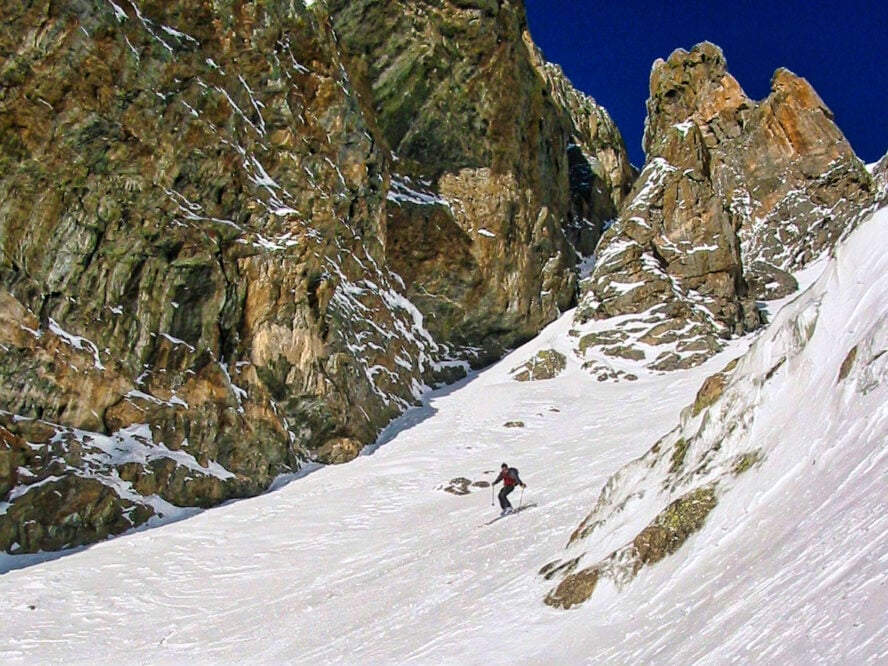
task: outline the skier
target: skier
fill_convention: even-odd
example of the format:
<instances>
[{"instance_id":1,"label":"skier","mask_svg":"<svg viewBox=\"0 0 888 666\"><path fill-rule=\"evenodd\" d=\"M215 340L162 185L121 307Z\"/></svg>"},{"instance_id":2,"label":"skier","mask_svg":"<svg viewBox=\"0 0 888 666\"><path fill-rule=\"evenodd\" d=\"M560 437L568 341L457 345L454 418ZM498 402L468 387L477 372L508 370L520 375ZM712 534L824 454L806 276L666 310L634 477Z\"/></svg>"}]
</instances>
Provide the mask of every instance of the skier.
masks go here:
<instances>
[{"instance_id":1,"label":"skier","mask_svg":"<svg viewBox=\"0 0 888 666\"><path fill-rule=\"evenodd\" d=\"M514 489L516 485L520 485L522 488L526 488L526 484L521 481L518 472L517 468L511 468L504 462L501 466L501 472L492 484L494 486L501 481L503 482L503 487L500 491L498 496L502 511L500 515L504 516L512 512L513 508L507 497Z\"/></svg>"}]
</instances>

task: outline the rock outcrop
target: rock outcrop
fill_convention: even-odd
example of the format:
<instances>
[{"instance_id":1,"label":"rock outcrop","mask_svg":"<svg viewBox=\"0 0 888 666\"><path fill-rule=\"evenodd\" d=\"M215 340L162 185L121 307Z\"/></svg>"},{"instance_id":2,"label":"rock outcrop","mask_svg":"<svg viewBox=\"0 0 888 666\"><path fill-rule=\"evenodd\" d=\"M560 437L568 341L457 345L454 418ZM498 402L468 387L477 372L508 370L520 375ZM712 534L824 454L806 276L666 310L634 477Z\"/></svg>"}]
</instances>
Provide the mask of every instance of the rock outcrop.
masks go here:
<instances>
[{"instance_id":1,"label":"rock outcrop","mask_svg":"<svg viewBox=\"0 0 888 666\"><path fill-rule=\"evenodd\" d=\"M871 174L878 188L878 205L881 206L888 204L888 154L887 154L871 167Z\"/></svg>"},{"instance_id":2,"label":"rock outcrop","mask_svg":"<svg viewBox=\"0 0 888 666\"><path fill-rule=\"evenodd\" d=\"M647 162L616 222L603 237L577 316L578 327L597 320L617 320L614 325L602 324L581 336L580 348L601 378L620 375L607 368L630 349L635 361L659 371L699 364L723 347L724 338L756 329L762 320L755 301L786 296L798 287L790 274L829 249L872 209L877 187L833 121L833 116L806 81L783 69L775 73L770 96L759 104L749 99L728 71L722 52L706 42L688 52L680 50L653 65L644 140Z\"/></svg>"},{"instance_id":3,"label":"rock outcrop","mask_svg":"<svg viewBox=\"0 0 888 666\"><path fill-rule=\"evenodd\" d=\"M576 300L576 256L592 254L605 221L613 218L634 177L618 131L603 109L570 86L558 68L545 62L528 35L523 3L506 1L379 2L334 0L329 2L348 68L375 125L374 135L395 159L386 238L390 265L405 281L408 296L424 314L426 324L437 339L478 347L482 362L499 356L504 349L526 339Z\"/></svg>"},{"instance_id":4,"label":"rock outcrop","mask_svg":"<svg viewBox=\"0 0 888 666\"><path fill-rule=\"evenodd\" d=\"M10 14L3 29L2 178L0 182L0 303L5 315L0 337L0 407L14 418L8 428L45 452L30 470L34 487L59 474L83 479L85 489L96 479L117 479L135 497L145 493L179 505L206 505L263 489L275 477L341 437L371 442L379 428L414 398L416 387L430 374L437 345L417 323L420 313L400 295L384 256L386 173L340 61L331 25L324 12L286 3L241 4L230 8L169 3L80 5L72 11L40 1ZM118 438L125 452L73 462L70 449L90 439L80 431ZM77 540L35 540L19 531L0 545L51 548ZM20 493L1 520L13 521L34 492ZM144 423L138 441L120 435ZM37 435L21 424L39 422ZM40 511L52 528L53 512ZM139 455L144 444L157 454Z\"/></svg>"},{"instance_id":5,"label":"rock outcrop","mask_svg":"<svg viewBox=\"0 0 888 666\"><path fill-rule=\"evenodd\" d=\"M10 6L0 32L0 144L0 549L21 551L48 550L95 541L183 506L206 506L264 490L274 477L311 460L333 463L350 460L430 384L532 335L575 300L577 252L590 252L606 219L613 217L632 176L619 134L602 109L576 91L532 47L521 3L379 3L237 2L223 5L109 1L68 7L46 1Z\"/></svg>"},{"instance_id":6,"label":"rock outcrop","mask_svg":"<svg viewBox=\"0 0 888 666\"><path fill-rule=\"evenodd\" d=\"M214 4L105 1L68 7L44 0L8 7L0 37L0 549L22 552L85 544L182 510L262 492L278 474L297 470L308 459L330 464L350 461L430 385L495 359L577 303L579 260L595 252L598 264L583 287L577 317L579 350L602 379L632 379L631 365L663 370L697 364L722 347L725 338L761 324L755 300L795 289L790 272L829 248L876 198L878 189L832 122L831 114L806 82L785 71L775 74L772 94L759 105L746 98L711 44L676 53L653 68L645 144L649 160L636 182L619 133L605 111L546 62L529 37L523 5L516 0L249 2ZM540 379L559 373L563 361L555 353L516 373L517 379Z\"/></svg>"},{"instance_id":7,"label":"rock outcrop","mask_svg":"<svg viewBox=\"0 0 888 666\"><path fill-rule=\"evenodd\" d=\"M864 444L847 468L872 469L863 463L885 438L875 428L864 435L848 427L842 416L853 406L870 399L864 413L876 412L883 402L876 393L888 376L888 320L870 305L873 294L880 293L884 264L880 240L885 236L886 219L881 211L862 223L862 227L826 261L820 277L781 311L745 353L702 382L694 400L683 409L676 426L641 456L612 475L601 490L596 504L570 535L566 549L539 572L554 584L545 600L549 605L565 609L586 602L602 583L619 590L630 583L642 569L676 553L713 519L719 521L710 530L704 547L710 548L742 520L743 508L756 501L756 490L794 484L805 489L812 487L810 476L828 470L830 482L819 481L825 488L849 483L847 470L835 471L839 459L848 458L848 442L863 437ZM817 511L798 510L793 515L804 520ZM786 533L795 529L795 519L784 520ZM748 475L765 475L748 485ZM787 434L790 423L805 424ZM749 520L747 528L755 530L758 520ZM734 535L743 539L742 529Z\"/></svg>"},{"instance_id":8,"label":"rock outcrop","mask_svg":"<svg viewBox=\"0 0 888 666\"><path fill-rule=\"evenodd\" d=\"M567 360L564 355L553 349L545 349L539 351L535 356L520 366L512 369L510 373L515 380L520 382L545 380L555 378L566 369Z\"/></svg>"}]
</instances>

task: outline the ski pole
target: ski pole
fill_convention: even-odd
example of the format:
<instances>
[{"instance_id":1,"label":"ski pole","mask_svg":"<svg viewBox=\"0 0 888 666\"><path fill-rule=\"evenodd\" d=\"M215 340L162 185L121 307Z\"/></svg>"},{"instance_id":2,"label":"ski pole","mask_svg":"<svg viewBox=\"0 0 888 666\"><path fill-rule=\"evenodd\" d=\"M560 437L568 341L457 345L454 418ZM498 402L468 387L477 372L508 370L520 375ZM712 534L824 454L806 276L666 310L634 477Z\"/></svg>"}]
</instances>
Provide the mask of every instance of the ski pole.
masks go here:
<instances>
[{"instance_id":1,"label":"ski pole","mask_svg":"<svg viewBox=\"0 0 888 666\"><path fill-rule=\"evenodd\" d=\"M491 505L494 506L494 487L495 486L491 485Z\"/></svg>"}]
</instances>

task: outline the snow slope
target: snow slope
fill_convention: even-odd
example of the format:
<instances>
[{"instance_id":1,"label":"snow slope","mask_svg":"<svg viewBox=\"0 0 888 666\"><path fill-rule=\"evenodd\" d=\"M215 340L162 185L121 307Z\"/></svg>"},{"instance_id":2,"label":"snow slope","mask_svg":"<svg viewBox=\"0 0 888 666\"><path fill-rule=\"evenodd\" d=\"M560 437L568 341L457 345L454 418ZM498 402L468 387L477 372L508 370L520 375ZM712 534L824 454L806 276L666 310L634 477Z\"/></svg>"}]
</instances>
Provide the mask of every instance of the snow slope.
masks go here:
<instances>
[{"instance_id":1,"label":"snow slope","mask_svg":"<svg viewBox=\"0 0 888 666\"><path fill-rule=\"evenodd\" d=\"M159 528L127 535L51 561L14 570L16 559L0 560L7 572L0 577L0 663L210 663L479 664L486 663L553 664L888 663L888 515L884 480L888 477L888 321L888 210L883 210L857 230L810 289L784 308L736 367L733 388L748 397L750 428L730 446L758 445L766 456L758 466L731 481L702 529L677 552L621 588L605 582L587 603L566 612L542 603L552 584L537 573L544 564L565 555L569 535L595 505L605 481L675 428L703 380L743 353L750 341L739 341L701 368L622 383L597 382L572 355L571 312L498 365L458 385L431 395L384 434L376 450L344 466L321 468L267 495L230 504ZM503 460L519 468L528 486L522 501L536 507L494 523L490 488L474 487L464 496L443 492L451 479L491 480ZM555 380L518 383L509 372L544 348L566 353L569 367ZM764 382L754 382L780 353L788 357ZM616 540L620 526L604 523L600 538ZM839 372L855 345L856 359Z\"/></svg>"}]
</instances>

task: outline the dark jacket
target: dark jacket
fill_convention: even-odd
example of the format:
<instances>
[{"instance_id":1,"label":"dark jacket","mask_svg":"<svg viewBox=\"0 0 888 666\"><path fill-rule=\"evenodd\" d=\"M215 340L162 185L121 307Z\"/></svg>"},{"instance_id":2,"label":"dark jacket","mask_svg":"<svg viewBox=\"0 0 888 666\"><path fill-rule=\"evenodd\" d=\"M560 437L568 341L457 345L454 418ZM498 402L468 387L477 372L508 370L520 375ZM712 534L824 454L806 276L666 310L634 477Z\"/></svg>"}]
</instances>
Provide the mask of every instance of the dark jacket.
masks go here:
<instances>
[{"instance_id":1,"label":"dark jacket","mask_svg":"<svg viewBox=\"0 0 888 666\"><path fill-rule=\"evenodd\" d=\"M507 469L504 473L502 470L493 483L494 486L501 481L503 482L505 486L525 485L521 480L519 476L517 468L512 467Z\"/></svg>"}]
</instances>

